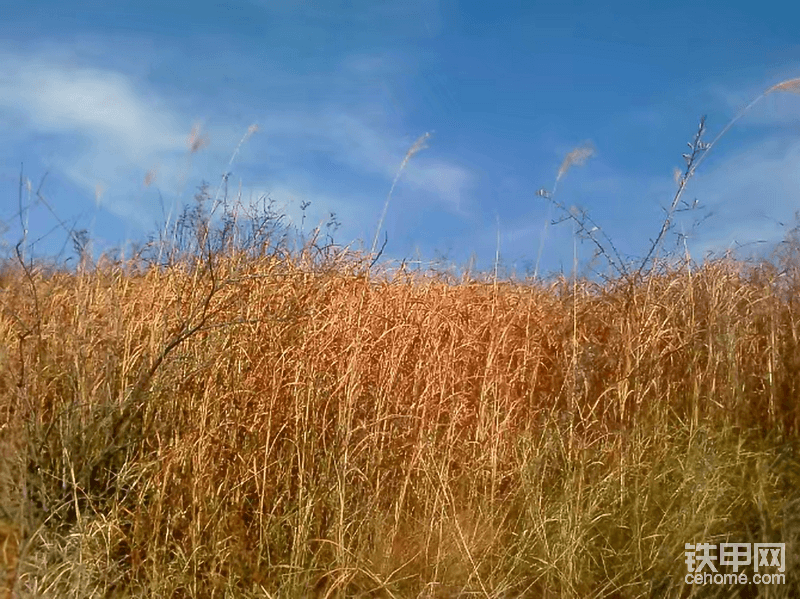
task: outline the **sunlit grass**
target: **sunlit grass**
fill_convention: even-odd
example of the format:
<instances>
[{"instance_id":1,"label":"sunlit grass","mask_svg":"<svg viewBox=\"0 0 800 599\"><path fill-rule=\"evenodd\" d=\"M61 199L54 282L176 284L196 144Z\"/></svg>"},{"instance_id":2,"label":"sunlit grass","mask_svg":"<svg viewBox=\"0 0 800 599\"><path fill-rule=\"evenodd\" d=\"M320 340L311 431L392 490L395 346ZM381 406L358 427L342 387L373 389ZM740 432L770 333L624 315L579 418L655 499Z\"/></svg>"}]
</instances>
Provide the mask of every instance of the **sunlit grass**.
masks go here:
<instances>
[{"instance_id":1,"label":"sunlit grass","mask_svg":"<svg viewBox=\"0 0 800 599\"><path fill-rule=\"evenodd\" d=\"M731 262L709 263L692 275L668 271L632 291L585 290L561 280L547 286L410 284L397 281L376 285L357 275L310 273L270 259L218 260L215 276L225 283L210 301L207 322L161 363L145 393L132 400L131 390L209 290L209 282L177 269L128 274L112 264L85 275L31 276L39 299L35 303L22 271L5 273L3 336L4 439L13 449L4 481L6 516L26 524L28 536L17 585L19 596L34 596L50 585L65 597L109 593L113 585L135 596L308 596L312 588L332 596L447 597L476 591L491 597L680 595L685 542L780 540L794 548L798 535L797 406L796 308L779 296L764 267L743 273ZM37 318L42 332L20 340L19 323ZM578 314L578 356L572 340L572 310Z\"/></svg>"},{"instance_id":2,"label":"sunlit grass","mask_svg":"<svg viewBox=\"0 0 800 599\"><path fill-rule=\"evenodd\" d=\"M216 222L203 209L208 193L174 223L171 237L125 260L104 259L68 272L21 260L6 262L0 274L0 507L0 558L16 597L490 597L686 597L685 543L786 542L786 585L695 588L696 596L796 596L800 587L796 557L800 530L798 293L800 289L800 246L794 229L771 263L742 263L729 258L676 267L655 259L643 275L598 282L562 278L497 283L465 277L457 286L402 270L392 275L369 268L375 252L363 256L318 242L319 229L297 253L273 242L268 219L245 235L223 216Z\"/></svg>"}]
</instances>

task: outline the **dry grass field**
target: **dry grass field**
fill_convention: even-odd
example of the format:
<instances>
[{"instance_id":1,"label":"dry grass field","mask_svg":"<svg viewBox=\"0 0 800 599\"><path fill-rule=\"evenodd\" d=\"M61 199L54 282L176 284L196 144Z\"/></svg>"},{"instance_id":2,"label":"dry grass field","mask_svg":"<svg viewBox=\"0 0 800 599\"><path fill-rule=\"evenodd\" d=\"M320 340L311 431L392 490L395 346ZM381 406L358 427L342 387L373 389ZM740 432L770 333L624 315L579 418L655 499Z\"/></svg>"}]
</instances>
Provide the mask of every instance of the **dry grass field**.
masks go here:
<instances>
[{"instance_id":1,"label":"dry grass field","mask_svg":"<svg viewBox=\"0 0 800 599\"><path fill-rule=\"evenodd\" d=\"M663 272L630 289L556 280L548 285L377 281L351 273L316 272L285 261L226 258L216 261L213 273L178 268L133 272L112 264L72 274L7 268L3 275L2 370L3 497L7 520L26 532L16 585L18 597L598 597L683 596L684 543L780 541L796 548L800 529L800 471L797 457L800 374L797 265L779 277L775 269L718 261L694 271ZM791 596L800 588L793 550L788 552L787 585L776 596Z\"/></svg>"},{"instance_id":2,"label":"dry grass field","mask_svg":"<svg viewBox=\"0 0 800 599\"><path fill-rule=\"evenodd\" d=\"M196 236L192 251L159 254L160 260L106 259L70 270L19 259L6 261L0 274L0 518L0 554L7 594L20 599L37 597L196 598L467 598L800 597L800 408L800 313L800 246L795 229L771 262L746 263L727 258L673 266L658 260L641 277L620 265L620 275L599 283L577 278L504 282L466 278L456 284L405 270L382 276L363 259L311 243L294 253L219 242L199 213L183 222ZM786 543L785 583L688 586L685 543Z\"/></svg>"}]
</instances>

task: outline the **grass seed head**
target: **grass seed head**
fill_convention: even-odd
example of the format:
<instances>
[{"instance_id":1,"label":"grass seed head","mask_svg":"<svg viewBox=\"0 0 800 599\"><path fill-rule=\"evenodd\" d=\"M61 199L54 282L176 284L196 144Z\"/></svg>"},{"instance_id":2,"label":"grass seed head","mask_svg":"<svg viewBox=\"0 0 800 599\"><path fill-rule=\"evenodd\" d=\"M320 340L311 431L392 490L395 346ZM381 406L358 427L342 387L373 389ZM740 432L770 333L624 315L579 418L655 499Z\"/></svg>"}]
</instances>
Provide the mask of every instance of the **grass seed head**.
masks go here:
<instances>
[{"instance_id":1,"label":"grass seed head","mask_svg":"<svg viewBox=\"0 0 800 599\"><path fill-rule=\"evenodd\" d=\"M591 142L585 142L581 146L577 147L567 154L558 171L557 180L560 180L563 175L567 172L572 165L582 166L586 161L586 160L594 155L595 150Z\"/></svg>"},{"instance_id":2,"label":"grass seed head","mask_svg":"<svg viewBox=\"0 0 800 599\"><path fill-rule=\"evenodd\" d=\"M785 92L800 93L800 78L795 78L784 81L768 89L764 94L769 94L773 92L783 91Z\"/></svg>"},{"instance_id":3,"label":"grass seed head","mask_svg":"<svg viewBox=\"0 0 800 599\"><path fill-rule=\"evenodd\" d=\"M200 124L194 124L187 140L187 144L192 155L208 145L209 143L208 137L202 134Z\"/></svg>"}]
</instances>

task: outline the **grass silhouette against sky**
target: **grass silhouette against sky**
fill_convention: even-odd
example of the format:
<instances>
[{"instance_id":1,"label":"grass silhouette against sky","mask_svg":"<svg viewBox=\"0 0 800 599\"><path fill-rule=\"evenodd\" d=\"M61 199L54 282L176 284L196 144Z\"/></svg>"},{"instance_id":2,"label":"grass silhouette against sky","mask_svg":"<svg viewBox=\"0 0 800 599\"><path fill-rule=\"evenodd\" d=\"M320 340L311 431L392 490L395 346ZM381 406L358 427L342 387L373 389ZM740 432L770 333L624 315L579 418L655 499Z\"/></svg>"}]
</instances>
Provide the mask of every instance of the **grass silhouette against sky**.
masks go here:
<instances>
[{"instance_id":1,"label":"grass silhouette against sky","mask_svg":"<svg viewBox=\"0 0 800 599\"><path fill-rule=\"evenodd\" d=\"M369 250L388 192L407 151L420 136L431 131L428 147L410 160L395 190L383 226L389 238L383 257L431 260L442 256L463 265L474 252L478 269L494 267L499 221L501 261L519 273L534 267L546 220L558 215L535 191L550 186L566 154L587 141L597 150L582 168L573 168L559 185L559 201L587 209L624 255L642 255L653 239L676 188L673 173L702 113L706 114L709 140L766 87L798 75L796 49L800 39L787 15L718 4L699 7L676 1L662 7L631 5L531 8L421 0L401 3L248 2L222 6L200 2L187 9L175 2L69 3L44 2L7 11L0 27L0 128L3 137L0 188L6 200L0 218L10 226L4 240L13 246L21 237L18 196L21 162L34 191L46 172L42 193L62 220L88 230L98 251L143 237L163 223L161 201L174 218L179 203L188 202L203 179L216 188L223 173L230 169L229 187L246 199L268 194L299 228L303 202L310 202L303 225L306 231L334 214L341 225L334 237L343 245L360 238ZM736 124L692 180L685 196L712 214L687 242L694 258L746 244L748 249L764 249L781 239L797 207L800 104L790 95L776 94L765 99ZM572 229L566 225L548 228L539 272L572 269ZM48 233L56 223L46 207L33 201L28 215L29 241ZM186 137L197 126L208 144L190 155ZM230 156L249 126L258 125L229 167ZM63 240L51 233L36 247L59 248ZM688 234L695 214L686 217L682 230ZM587 244L579 251L587 259L593 249Z\"/></svg>"}]
</instances>

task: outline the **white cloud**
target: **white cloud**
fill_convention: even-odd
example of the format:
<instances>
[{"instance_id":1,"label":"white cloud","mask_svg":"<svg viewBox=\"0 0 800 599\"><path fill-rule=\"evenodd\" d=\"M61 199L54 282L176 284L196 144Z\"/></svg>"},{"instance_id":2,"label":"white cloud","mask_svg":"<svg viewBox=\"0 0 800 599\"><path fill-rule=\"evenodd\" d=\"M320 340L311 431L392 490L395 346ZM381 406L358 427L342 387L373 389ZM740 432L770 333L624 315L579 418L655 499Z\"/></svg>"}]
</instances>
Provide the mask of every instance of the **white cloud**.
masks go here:
<instances>
[{"instance_id":1,"label":"white cloud","mask_svg":"<svg viewBox=\"0 0 800 599\"><path fill-rule=\"evenodd\" d=\"M471 200L468 191L474 183L474 174L462 167L437 160L425 161L420 158L420 164L407 167L408 172L402 175L415 190L428 190L441 200L450 211L459 213L465 216L469 216L468 204Z\"/></svg>"},{"instance_id":2,"label":"white cloud","mask_svg":"<svg viewBox=\"0 0 800 599\"><path fill-rule=\"evenodd\" d=\"M83 191L86 197L93 197L98 184L105 190L99 203L128 222L134 222L145 228L152 226L153 216L142 209L141 195L145 173L159 164L163 172L177 171L177 165L164 164L165 154L186 151L187 132L180 129L176 115L158 107L155 95L137 87L130 78L116 71L75 65L47 54L27 56L0 51L0 61L9 67L6 76L0 79L0 109L23 117L24 128L21 135L17 126L9 131L11 138L16 137L20 148L38 136L55 134L63 137L59 154L50 160L50 165Z\"/></svg>"},{"instance_id":3,"label":"white cloud","mask_svg":"<svg viewBox=\"0 0 800 599\"><path fill-rule=\"evenodd\" d=\"M63 143L49 165L81 190L84 200L94 198L98 185L104 190L99 205L147 232L161 216L159 189L168 213L178 197L185 201L202 178L209 182L213 193L233 151L248 124L209 121L204 128L211 141L210 149L188 156L187 138L194 115L183 115L142 77L133 78L118 70L83 65L57 58L54 52L25 55L0 49L0 62L10 67L0 81L0 110L22 118L23 127L8 126L20 152L40 135L57 135ZM388 191L409 148L422 131L397 133L398 125L389 126L380 104L368 100L359 105L342 105L323 97L310 106L274 107L255 117L260 131L247 141L233 166L235 176L252 185L254 172L258 178L277 179L269 185L275 199L295 197L313 201L314 218L307 216L306 230L334 211L342 225L341 234L370 241ZM424 150L411 158L400 180L397 196L406 191L450 212L466 216L468 193L475 179L469 169L431 155L432 150ZM345 168L335 174L348 188L332 193L324 172L305 172L303 163L308 152L318 152ZM361 71L363 75L385 68L386 58L360 55L343 59L343 69ZM298 225L301 215L298 201L286 211ZM143 182L150 171L156 174L154 185L147 189ZM218 113L213 103L202 107L207 115Z\"/></svg>"},{"instance_id":4,"label":"white cloud","mask_svg":"<svg viewBox=\"0 0 800 599\"><path fill-rule=\"evenodd\" d=\"M386 132L382 127L352 113L327 110L316 114L289 112L269 115L258 122L265 141L265 150L268 156L279 161L278 168L287 167L309 149L323 152L336 162L346 166L355 173L376 175L386 180L386 194L414 140L410 137L399 137ZM473 173L458 165L441 159L431 159L429 150L423 149L409 160L398 184L411 187L415 192L424 192L452 211L465 213L464 201L474 181ZM428 144L436 144L435 136Z\"/></svg>"},{"instance_id":5,"label":"white cloud","mask_svg":"<svg viewBox=\"0 0 800 599\"><path fill-rule=\"evenodd\" d=\"M122 153L126 159L140 159L155 152L177 148L185 139L185 135L175 126L173 117L165 112L152 109L126 76L112 71L82 67L66 68L48 63L36 58L28 58L4 54L0 58L4 64L13 65L9 76L0 80L0 105L11 110L25 113L32 128L41 132L64 133L78 133L102 140L104 144Z\"/></svg>"}]
</instances>

